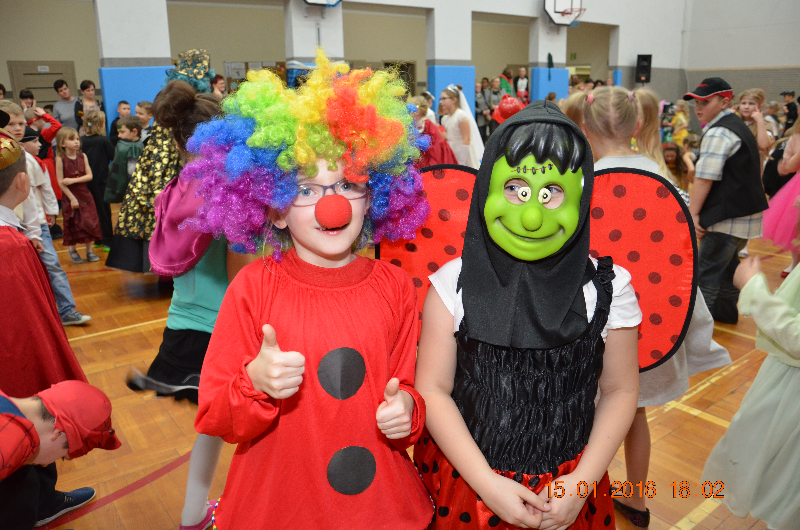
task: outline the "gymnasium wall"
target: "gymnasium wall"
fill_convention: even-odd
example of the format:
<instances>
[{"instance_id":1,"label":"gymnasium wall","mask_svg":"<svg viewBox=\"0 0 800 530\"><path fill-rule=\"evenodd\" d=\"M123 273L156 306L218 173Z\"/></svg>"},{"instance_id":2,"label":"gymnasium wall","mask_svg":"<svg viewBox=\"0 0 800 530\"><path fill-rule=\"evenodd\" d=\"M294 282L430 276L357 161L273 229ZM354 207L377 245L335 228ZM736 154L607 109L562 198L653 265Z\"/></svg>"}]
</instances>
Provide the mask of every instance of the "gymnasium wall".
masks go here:
<instances>
[{"instance_id":1,"label":"gymnasium wall","mask_svg":"<svg viewBox=\"0 0 800 530\"><path fill-rule=\"evenodd\" d=\"M567 66L591 66L591 79L600 79L605 80L609 73L609 52L610 38L612 26L585 22L580 22L579 27L567 28Z\"/></svg>"},{"instance_id":2,"label":"gymnasium wall","mask_svg":"<svg viewBox=\"0 0 800 530\"><path fill-rule=\"evenodd\" d=\"M492 16L482 13L474 13L472 25L472 62L476 69L476 76L479 80L484 77L491 79L500 75L505 67L513 65L527 66L529 62L528 48L530 29L530 19L518 17L516 22L513 17L504 17ZM514 76L518 74L518 68L512 68Z\"/></svg>"}]
</instances>

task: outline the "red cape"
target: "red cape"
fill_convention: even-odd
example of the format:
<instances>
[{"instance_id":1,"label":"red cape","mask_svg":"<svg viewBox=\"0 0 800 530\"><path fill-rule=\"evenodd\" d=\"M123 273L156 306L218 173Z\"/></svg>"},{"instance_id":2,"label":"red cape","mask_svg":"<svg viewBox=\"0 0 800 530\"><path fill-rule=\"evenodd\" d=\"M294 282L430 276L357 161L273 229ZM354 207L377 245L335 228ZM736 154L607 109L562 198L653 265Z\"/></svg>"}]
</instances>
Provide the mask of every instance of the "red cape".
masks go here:
<instances>
[{"instance_id":1,"label":"red cape","mask_svg":"<svg viewBox=\"0 0 800 530\"><path fill-rule=\"evenodd\" d=\"M29 397L61 381L68 380L87 380L69 344L60 319L46 270L29 240L12 227L2 226L0 231L0 320L3 329L0 338L0 388L9 397Z\"/></svg>"},{"instance_id":2,"label":"red cape","mask_svg":"<svg viewBox=\"0 0 800 530\"><path fill-rule=\"evenodd\" d=\"M426 151L422 152L420 158L415 165L419 169L433 165L446 164L459 164L451 148L447 142L443 137L437 126L427 119L424 122L424 127L423 134L427 134L431 139L431 145Z\"/></svg>"}]
</instances>

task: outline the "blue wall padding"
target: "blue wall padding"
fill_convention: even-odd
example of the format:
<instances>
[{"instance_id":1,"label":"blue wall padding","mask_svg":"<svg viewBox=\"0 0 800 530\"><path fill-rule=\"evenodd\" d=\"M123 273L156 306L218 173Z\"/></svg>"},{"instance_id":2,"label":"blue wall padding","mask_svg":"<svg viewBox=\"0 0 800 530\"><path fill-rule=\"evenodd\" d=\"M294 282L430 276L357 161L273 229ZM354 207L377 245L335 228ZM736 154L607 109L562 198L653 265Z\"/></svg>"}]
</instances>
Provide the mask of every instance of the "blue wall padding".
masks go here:
<instances>
[{"instance_id":1,"label":"blue wall padding","mask_svg":"<svg viewBox=\"0 0 800 530\"><path fill-rule=\"evenodd\" d=\"M473 115L475 104L475 93L476 71L475 66L437 65L428 66L427 89L435 99L435 104L434 112L438 109L439 100L442 90L451 84L462 86L464 95Z\"/></svg>"},{"instance_id":2,"label":"blue wall padding","mask_svg":"<svg viewBox=\"0 0 800 530\"><path fill-rule=\"evenodd\" d=\"M531 79L531 86L530 97L531 101L545 99L549 92L555 92L557 100L568 97L569 89L569 70L565 68L552 68L536 67L531 69L530 77Z\"/></svg>"},{"instance_id":3,"label":"blue wall padding","mask_svg":"<svg viewBox=\"0 0 800 530\"><path fill-rule=\"evenodd\" d=\"M615 86L622 86L622 70L620 69L615 69L617 70L613 70L612 77Z\"/></svg>"},{"instance_id":4,"label":"blue wall padding","mask_svg":"<svg viewBox=\"0 0 800 530\"><path fill-rule=\"evenodd\" d=\"M103 100L107 114L107 132L110 131L110 124L118 116L117 109L119 101L124 100L130 103L132 116L135 112L135 106L140 101L148 101L153 102L157 94L163 87L167 72L173 66L149 66L145 67L125 67L99 68L99 75L100 84L102 88Z\"/></svg>"}]
</instances>

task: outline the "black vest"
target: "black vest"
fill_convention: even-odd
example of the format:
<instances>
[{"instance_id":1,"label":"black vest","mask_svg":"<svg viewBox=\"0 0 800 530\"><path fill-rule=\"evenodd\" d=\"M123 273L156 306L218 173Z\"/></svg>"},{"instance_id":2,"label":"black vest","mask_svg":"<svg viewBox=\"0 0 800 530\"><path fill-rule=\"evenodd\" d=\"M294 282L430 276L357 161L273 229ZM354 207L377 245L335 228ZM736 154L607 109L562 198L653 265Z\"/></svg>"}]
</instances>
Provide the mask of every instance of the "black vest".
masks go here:
<instances>
[{"instance_id":1,"label":"black vest","mask_svg":"<svg viewBox=\"0 0 800 530\"><path fill-rule=\"evenodd\" d=\"M741 147L725 161L721 180L714 182L700 212L700 225L705 228L724 220L746 216L766 210L768 205L761 179L760 159L758 147L755 137L741 118L732 113L723 117L709 128L723 127L731 131L741 139Z\"/></svg>"},{"instance_id":2,"label":"black vest","mask_svg":"<svg viewBox=\"0 0 800 530\"><path fill-rule=\"evenodd\" d=\"M474 440L493 469L535 475L553 472L560 464L573 459L584 449L592 429L599 376L602 370L605 343L600 336L607 322L612 295L613 265L611 258L600 258L593 282L597 290L597 303L592 322L581 337L571 343L553 349L539 350L496 346L468 338L463 320L457 336L457 365L452 396Z\"/></svg>"}]
</instances>

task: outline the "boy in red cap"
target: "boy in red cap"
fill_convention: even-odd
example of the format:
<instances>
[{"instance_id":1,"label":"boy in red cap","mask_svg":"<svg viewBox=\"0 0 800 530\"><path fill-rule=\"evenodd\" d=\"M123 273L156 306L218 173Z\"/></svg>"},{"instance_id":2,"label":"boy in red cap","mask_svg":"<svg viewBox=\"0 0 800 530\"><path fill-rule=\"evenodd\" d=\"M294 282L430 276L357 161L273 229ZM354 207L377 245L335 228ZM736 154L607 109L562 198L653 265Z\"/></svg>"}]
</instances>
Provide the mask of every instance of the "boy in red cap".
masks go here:
<instances>
[{"instance_id":1,"label":"boy in red cap","mask_svg":"<svg viewBox=\"0 0 800 530\"><path fill-rule=\"evenodd\" d=\"M731 87L723 78L705 78L696 89L684 95L683 100L695 102L695 112L699 120L705 124L689 207L700 243L697 269L698 283L714 320L726 323L736 323L738 319L737 303L740 291L733 285L733 275L739 263L738 252L744 248L748 239L762 237L762 213L768 207L761 179L760 157L755 137L742 120L727 108L734 94Z\"/></svg>"}]
</instances>

